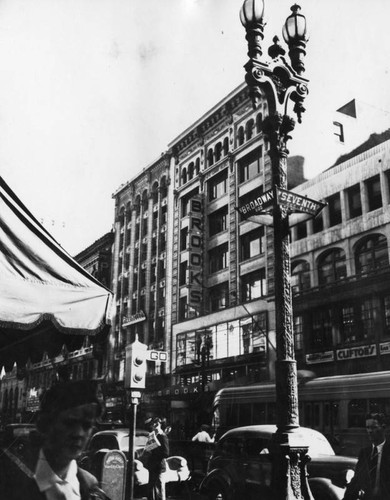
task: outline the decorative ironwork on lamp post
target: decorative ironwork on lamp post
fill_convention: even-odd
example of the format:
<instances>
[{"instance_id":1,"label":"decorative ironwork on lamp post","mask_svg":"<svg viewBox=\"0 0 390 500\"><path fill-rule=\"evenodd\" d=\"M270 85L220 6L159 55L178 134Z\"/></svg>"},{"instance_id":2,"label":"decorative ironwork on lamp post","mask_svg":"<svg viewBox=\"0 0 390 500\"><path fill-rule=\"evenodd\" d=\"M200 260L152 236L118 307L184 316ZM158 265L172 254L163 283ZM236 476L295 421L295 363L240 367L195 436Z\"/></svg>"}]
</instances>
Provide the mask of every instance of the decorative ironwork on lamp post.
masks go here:
<instances>
[{"instance_id":1,"label":"decorative ironwork on lamp post","mask_svg":"<svg viewBox=\"0 0 390 500\"><path fill-rule=\"evenodd\" d=\"M301 442L299 431L297 377L292 324L292 302L290 281L289 228L289 208L279 201L278 191L287 189L287 142L290 138L289 133L295 128L295 120L286 113L291 104L300 124L304 110L303 102L308 92L308 80L303 77L306 42L306 21L297 4L291 7L292 13L286 20L283 30L283 36L289 48L290 64L285 57L285 51L276 36L268 52L271 62L261 62L264 24L264 0L245 0L240 12L240 19L246 30L249 60L245 66L247 82L254 109L263 97L267 98L270 114L264 119L262 127L264 135L269 143L269 153L271 160L273 199L272 213L274 230L274 276L275 294L276 356L275 366L276 388L277 430L273 437L271 450L272 470L272 498L276 500L313 499L308 484L306 470L308 443Z\"/></svg>"}]
</instances>

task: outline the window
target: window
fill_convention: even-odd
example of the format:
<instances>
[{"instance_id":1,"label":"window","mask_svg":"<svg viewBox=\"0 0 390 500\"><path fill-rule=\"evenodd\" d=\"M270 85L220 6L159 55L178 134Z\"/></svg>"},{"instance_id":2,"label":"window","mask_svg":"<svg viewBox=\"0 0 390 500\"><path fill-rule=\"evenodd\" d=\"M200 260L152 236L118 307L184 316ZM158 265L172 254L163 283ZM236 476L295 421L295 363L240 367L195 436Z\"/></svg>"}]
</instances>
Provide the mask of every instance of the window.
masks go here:
<instances>
[{"instance_id":1,"label":"window","mask_svg":"<svg viewBox=\"0 0 390 500\"><path fill-rule=\"evenodd\" d=\"M360 303L350 304L351 305L345 304L341 309L341 330L343 341L347 343L352 342L361 341L374 338L374 321L375 309L371 298L361 299Z\"/></svg>"},{"instance_id":2,"label":"window","mask_svg":"<svg viewBox=\"0 0 390 500\"><path fill-rule=\"evenodd\" d=\"M298 261L300 262L293 263L291 267L292 271L291 272L291 279L292 289L293 293L297 293L310 288L311 284L310 275L310 264L305 261Z\"/></svg>"},{"instance_id":3,"label":"window","mask_svg":"<svg viewBox=\"0 0 390 500\"><path fill-rule=\"evenodd\" d=\"M240 256L242 261L246 260L261 254L264 252L264 227L260 227L241 236L240 241L240 246L241 252Z\"/></svg>"},{"instance_id":4,"label":"window","mask_svg":"<svg viewBox=\"0 0 390 500\"><path fill-rule=\"evenodd\" d=\"M180 250L182 251L187 249L188 243L188 228L186 227L180 230Z\"/></svg>"},{"instance_id":5,"label":"window","mask_svg":"<svg viewBox=\"0 0 390 500\"><path fill-rule=\"evenodd\" d=\"M248 140L252 138L254 126L254 121L255 120L251 119L246 123L246 140Z\"/></svg>"},{"instance_id":6,"label":"window","mask_svg":"<svg viewBox=\"0 0 390 500\"><path fill-rule=\"evenodd\" d=\"M179 301L179 319L182 320L186 319L187 315L187 297L181 297Z\"/></svg>"},{"instance_id":7,"label":"window","mask_svg":"<svg viewBox=\"0 0 390 500\"><path fill-rule=\"evenodd\" d=\"M262 165L262 148L258 148L242 159L238 162L239 182L242 183L255 177L259 175L261 171Z\"/></svg>"},{"instance_id":8,"label":"window","mask_svg":"<svg viewBox=\"0 0 390 500\"><path fill-rule=\"evenodd\" d=\"M263 268L258 271L256 271L241 277L241 296L242 302L244 302L256 299L262 297L266 295L266 288L265 269Z\"/></svg>"},{"instance_id":9,"label":"window","mask_svg":"<svg viewBox=\"0 0 390 500\"><path fill-rule=\"evenodd\" d=\"M303 334L303 316L298 315L300 316L295 316L293 319L293 325L294 341L295 349L298 350L302 350L303 348L304 341Z\"/></svg>"},{"instance_id":10,"label":"window","mask_svg":"<svg viewBox=\"0 0 390 500\"><path fill-rule=\"evenodd\" d=\"M227 183L228 171L226 168L224 171L217 175L212 178L209 182L209 201L214 200L219 198L227 193Z\"/></svg>"},{"instance_id":11,"label":"window","mask_svg":"<svg viewBox=\"0 0 390 500\"><path fill-rule=\"evenodd\" d=\"M349 214L349 218L351 219L362 215L362 208L360 190L360 186L361 185L357 184L346 190L348 202Z\"/></svg>"},{"instance_id":12,"label":"window","mask_svg":"<svg viewBox=\"0 0 390 500\"><path fill-rule=\"evenodd\" d=\"M242 126L238 129L237 136L238 147L239 146L241 146L244 142L244 130Z\"/></svg>"},{"instance_id":13,"label":"window","mask_svg":"<svg viewBox=\"0 0 390 500\"><path fill-rule=\"evenodd\" d=\"M207 156L207 160L208 166L212 166L214 162L214 154L212 149L210 148L208 151Z\"/></svg>"},{"instance_id":14,"label":"window","mask_svg":"<svg viewBox=\"0 0 390 500\"><path fill-rule=\"evenodd\" d=\"M371 272L389 265L388 251L387 240L385 236L380 234L371 236L364 240L357 248L355 256L356 270L357 273L366 273Z\"/></svg>"},{"instance_id":15,"label":"window","mask_svg":"<svg viewBox=\"0 0 390 500\"><path fill-rule=\"evenodd\" d=\"M368 211L372 211L381 207L382 207L381 185L380 184L380 176L376 175L365 182L367 192L368 204Z\"/></svg>"},{"instance_id":16,"label":"window","mask_svg":"<svg viewBox=\"0 0 390 500\"><path fill-rule=\"evenodd\" d=\"M309 339L310 347L313 349L323 349L332 346L332 310L328 308L323 309L319 309L313 312L312 317L312 331Z\"/></svg>"},{"instance_id":17,"label":"window","mask_svg":"<svg viewBox=\"0 0 390 500\"><path fill-rule=\"evenodd\" d=\"M214 152L215 157L215 161L219 161L221 159L222 153L222 144L219 142L218 142L215 147Z\"/></svg>"},{"instance_id":18,"label":"window","mask_svg":"<svg viewBox=\"0 0 390 500\"><path fill-rule=\"evenodd\" d=\"M184 217L188 215L188 212L190 208L190 201L194 196L198 194L198 189L195 189L181 198L181 217Z\"/></svg>"},{"instance_id":19,"label":"window","mask_svg":"<svg viewBox=\"0 0 390 500\"><path fill-rule=\"evenodd\" d=\"M383 297L383 312L385 328L385 333L386 335L390 335L390 295L387 295Z\"/></svg>"},{"instance_id":20,"label":"window","mask_svg":"<svg viewBox=\"0 0 390 500\"><path fill-rule=\"evenodd\" d=\"M334 134L337 139L340 143L344 143L345 139L344 138L344 131L343 126L341 123L334 121L333 124L335 128L334 129Z\"/></svg>"},{"instance_id":21,"label":"window","mask_svg":"<svg viewBox=\"0 0 390 500\"><path fill-rule=\"evenodd\" d=\"M229 305L228 303L229 287L227 282L226 282L214 287L209 289L210 307L212 312L224 309Z\"/></svg>"},{"instance_id":22,"label":"window","mask_svg":"<svg viewBox=\"0 0 390 500\"><path fill-rule=\"evenodd\" d=\"M180 287L181 286L186 284L187 273L188 265L187 261L185 261L180 264L179 283Z\"/></svg>"},{"instance_id":23,"label":"window","mask_svg":"<svg viewBox=\"0 0 390 500\"><path fill-rule=\"evenodd\" d=\"M228 244L226 243L216 247L209 251L209 272L214 273L227 268L228 264Z\"/></svg>"},{"instance_id":24,"label":"window","mask_svg":"<svg viewBox=\"0 0 390 500\"><path fill-rule=\"evenodd\" d=\"M227 222L228 208L229 207L225 206L219 210L212 213L208 216L209 224L209 235L212 236L226 230L227 228Z\"/></svg>"},{"instance_id":25,"label":"window","mask_svg":"<svg viewBox=\"0 0 390 500\"><path fill-rule=\"evenodd\" d=\"M321 285L323 285L336 282L346 277L347 276L346 265L346 261L345 252L340 249L334 249L324 255L320 258L318 263L319 283Z\"/></svg>"},{"instance_id":26,"label":"window","mask_svg":"<svg viewBox=\"0 0 390 500\"><path fill-rule=\"evenodd\" d=\"M299 240L304 238L307 237L307 226L306 221L301 221L303 222L299 222L296 226L296 239Z\"/></svg>"},{"instance_id":27,"label":"window","mask_svg":"<svg viewBox=\"0 0 390 500\"><path fill-rule=\"evenodd\" d=\"M262 113L258 113L256 117L256 132L257 134L261 132L262 130L262 122L263 120Z\"/></svg>"},{"instance_id":28,"label":"window","mask_svg":"<svg viewBox=\"0 0 390 500\"><path fill-rule=\"evenodd\" d=\"M322 213L320 213L315 217L313 219L313 233L317 233L322 231L324 227L323 218L323 217Z\"/></svg>"},{"instance_id":29,"label":"window","mask_svg":"<svg viewBox=\"0 0 390 500\"><path fill-rule=\"evenodd\" d=\"M340 193L337 193L327 199L329 212L329 223L330 227L331 227L338 224L342 222L341 206Z\"/></svg>"}]
</instances>

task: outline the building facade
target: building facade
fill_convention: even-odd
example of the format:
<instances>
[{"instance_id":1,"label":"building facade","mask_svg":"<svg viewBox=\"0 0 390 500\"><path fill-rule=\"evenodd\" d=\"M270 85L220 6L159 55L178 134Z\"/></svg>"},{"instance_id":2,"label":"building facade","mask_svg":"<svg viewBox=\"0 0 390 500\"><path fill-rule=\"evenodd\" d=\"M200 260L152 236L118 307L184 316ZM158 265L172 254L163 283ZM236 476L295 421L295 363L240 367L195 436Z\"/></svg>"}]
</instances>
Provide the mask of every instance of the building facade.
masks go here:
<instances>
[{"instance_id":1,"label":"building facade","mask_svg":"<svg viewBox=\"0 0 390 500\"><path fill-rule=\"evenodd\" d=\"M137 176L119 188L113 195L115 202L115 236L113 256L113 276L112 287L115 294L116 308L107 350L108 368L108 380L113 398L117 398L117 405L112 407L112 412L120 412L124 394L125 346L137 339L151 349L171 351L170 331L172 302L169 284L171 275L173 211L173 194L171 186L171 154L165 153ZM166 376L170 368L165 362L149 363L148 388L157 390L169 383Z\"/></svg>"},{"instance_id":2,"label":"building facade","mask_svg":"<svg viewBox=\"0 0 390 500\"><path fill-rule=\"evenodd\" d=\"M310 369L317 375L329 375L366 372L390 369L390 288L389 284L390 192L390 133L381 134L381 143L373 147L371 138L358 148L359 153L352 152L349 158L294 189L298 194L316 199L322 199L328 204L321 214L314 219L303 221L291 228L291 239L293 303L296 353L299 365L302 369Z\"/></svg>"}]
</instances>

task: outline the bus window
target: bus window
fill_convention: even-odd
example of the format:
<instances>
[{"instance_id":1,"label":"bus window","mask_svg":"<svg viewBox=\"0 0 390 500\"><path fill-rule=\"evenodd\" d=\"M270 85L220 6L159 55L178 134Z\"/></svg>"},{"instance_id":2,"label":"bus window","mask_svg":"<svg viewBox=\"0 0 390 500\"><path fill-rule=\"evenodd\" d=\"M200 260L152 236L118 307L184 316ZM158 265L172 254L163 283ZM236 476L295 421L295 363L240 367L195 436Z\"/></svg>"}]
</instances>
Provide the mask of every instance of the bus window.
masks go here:
<instances>
[{"instance_id":1,"label":"bus window","mask_svg":"<svg viewBox=\"0 0 390 500\"><path fill-rule=\"evenodd\" d=\"M327 402L325 403L324 404L324 428L325 430L333 432L334 428L337 427L338 423L339 404L336 402Z\"/></svg>"},{"instance_id":2,"label":"bus window","mask_svg":"<svg viewBox=\"0 0 390 500\"><path fill-rule=\"evenodd\" d=\"M348 427L365 427L365 417L367 413L367 400L360 399L358 400L351 400L348 405Z\"/></svg>"},{"instance_id":3,"label":"bus window","mask_svg":"<svg viewBox=\"0 0 390 500\"><path fill-rule=\"evenodd\" d=\"M231 404L226 407L226 413L225 424L226 424L230 427L232 427L237 426L238 422L238 417L239 405L237 404Z\"/></svg>"},{"instance_id":4,"label":"bus window","mask_svg":"<svg viewBox=\"0 0 390 500\"><path fill-rule=\"evenodd\" d=\"M320 403L314 403L313 406L313 417L312 426L314 429L318 429L320 426Z\"/></svg>"},{"instance_id":5,"label":"bus window","mask_svg":"<svg viewBox=\"0 0 390 500\"><path fill-rule=\"evenodd\" d=\"M252 423L255 424L263 424L268 423L266 417L266 404L264 403L253 403L253 414Z\"/></svg>"},{"instance_id":6,"label":"bus window","mask_svg":"<svg viewBox=\"0 0 390 500\"><path fill-rule=\"evenodd\" d=\"M251 404L242 404L240 405L239 406L239 414L238 421L241 426L249 425L252 423L251 418Z\"/></svg>"},{"instance_id":7,"label":"bus window","mask_svg":"<svg viewBox=\"0 0 390 500\"><path fill-rule=\"evenodd\" d=\"M276 403L272 402L269 402L267 405L267 422L265 423L276 423Z\"/></svg>"},{"instance_id":8,"label":"bus window","mask_svg":"<svg viewBox=\"0 0 390 500\"><path fill-rule=\"evenodd\" d=\"M369 402L369 412L372 413L384 413L387 415L389 414L390 406L390 399L386 398L381 398L379 399L370 399Z\"/></svg>"}]
</instances>

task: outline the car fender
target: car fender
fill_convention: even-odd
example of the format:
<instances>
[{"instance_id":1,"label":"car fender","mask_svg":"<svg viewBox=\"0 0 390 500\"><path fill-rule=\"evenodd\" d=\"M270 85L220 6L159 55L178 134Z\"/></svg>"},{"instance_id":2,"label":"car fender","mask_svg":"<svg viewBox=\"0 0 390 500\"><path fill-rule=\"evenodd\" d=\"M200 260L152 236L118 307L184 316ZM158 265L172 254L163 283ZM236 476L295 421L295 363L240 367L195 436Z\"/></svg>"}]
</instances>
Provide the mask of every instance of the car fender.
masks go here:
<instances>
[{"instance_id":1,"label":"car fender","mask_svg":"<svg viewBox=\"0 0 390 500\"><path fill-rule=\"evenodd\" d=\"M341 488L333 484L331 480L327 478L309 478L309 483L310 489L315 499L316 500L342 500L345 492L345 488Z\"/></svg>"},{"instance_id":2,"label":"car fender","mask_svg":"<svg viewBox=\"0 0 390 500\"><path fill-rule=\"evenodd\" d=\"M223 471L219 469L215 469L208 473L207 475L202 481L199 487L199 490L201 493L207 491L210 484L217 482L222 485L226 486L227 489L233 489L234 487L231 479L228 474Z\"/></svg>"}]
</instances>

